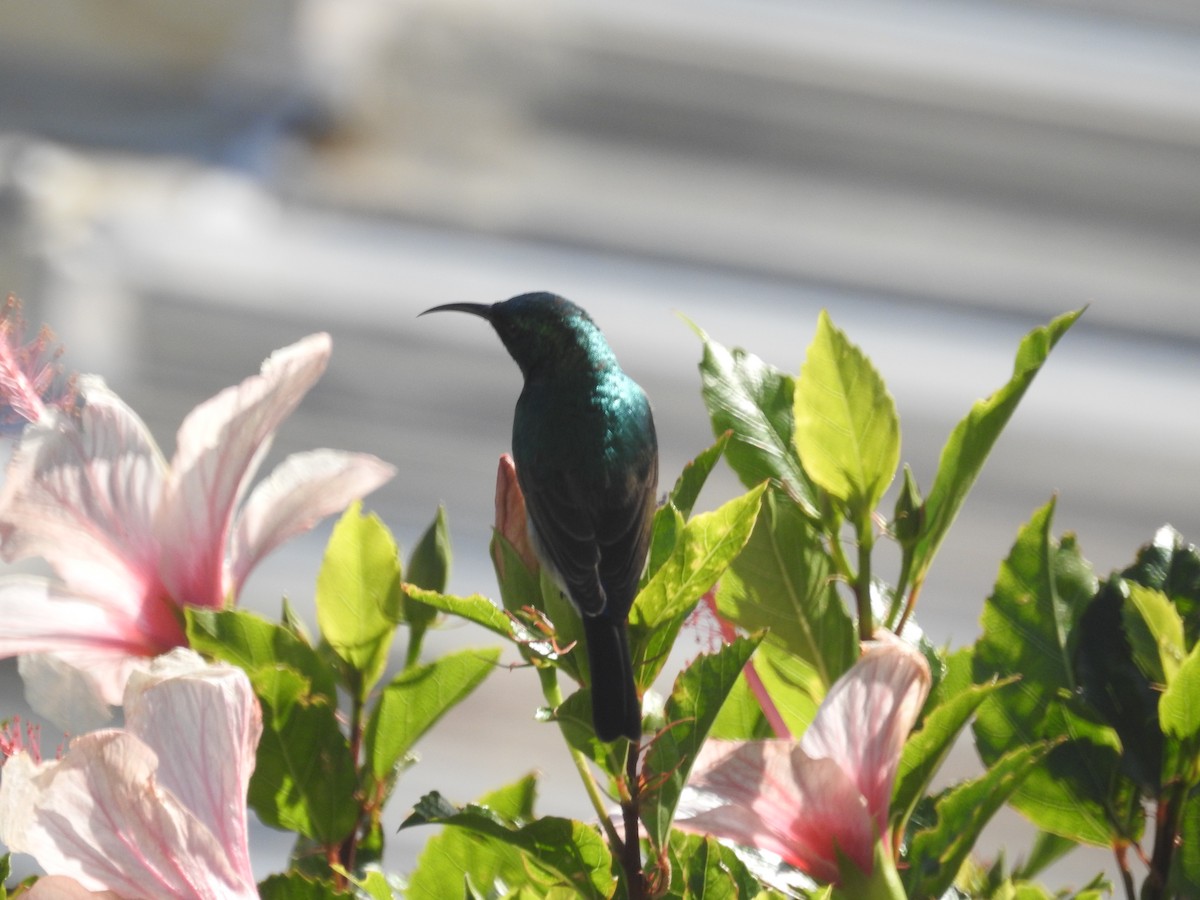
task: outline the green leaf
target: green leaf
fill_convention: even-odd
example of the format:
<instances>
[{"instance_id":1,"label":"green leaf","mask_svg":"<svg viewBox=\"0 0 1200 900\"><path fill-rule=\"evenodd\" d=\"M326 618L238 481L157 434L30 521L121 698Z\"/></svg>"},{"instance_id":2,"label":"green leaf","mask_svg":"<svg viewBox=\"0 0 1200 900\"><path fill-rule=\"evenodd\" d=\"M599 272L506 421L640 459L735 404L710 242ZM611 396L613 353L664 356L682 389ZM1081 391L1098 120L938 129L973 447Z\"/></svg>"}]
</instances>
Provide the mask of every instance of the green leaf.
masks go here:
<instances>
[{"instance_id":1,"label":"green leaf","mask_svg":"<svg viewBox=\"0 0 1200 900\"><path fill-rule=\"evenodd\" d=\"M494 648L482 650L470 649L444 656L428 664L405 670L384 687L368 721L365 736L366 759L374 776L381 780L387 779L415 743L449 710L468 696L499 663L499 650Z\"/></svg>"},{"instance_id":2,"label":"green leaf","mask_svg":"<svg viewBox=\"0 0 1200 900\"><path fill-rule=\"evenodd\" d=\"M1155 535L1152 543L1141 548L1134 564L1121 573L1123 577L1146 587L1158 590L1167 596L1184 622L1185 646L1190 649L1200 638L1200 554L1195 546L1185 543L1179 533L1169 526L1162 526Z\"/></svg>"},{"instance_id":3,"label":"green leaf","mask_svg":"<svg viewBox=\"0 0 1200 900\"><path fill-rule=\"evenodd\" d=\"M299 872L290 872L271 876L258 884L260 900L355 900L355 892L339 890L328 883L311 879Z\"/></svg>"},{"instance_id":4,"label":"green leaf","mask_svg":"<svg viewBox=\"0 0 1200 900\"><path fill-rule=\"evenodd\" d=\"M937 821L934 828L917 833L913 840L908 867L904 879L908 895L914 897L940 897L949 889L984 827L1024 780L1047 755L1050 744L1021 747L1002 757L981 777L958 785L944 792L936 802Z\"/></svg>"},{"instance_id":5,"label":"green leaf","mask_svg":"<svg viewBox=\"0 0 1200 900\"><path fill-rule=\"evenodd\" d=\"M1178 671L1186 653L1183 621L1175 607L1161 591L1143 586L1135 582L1127 581L1128 601L1122 608L1122 619L1125 632L1131 646L1134 662L1147 679L1160 688L1170 683Z\"/></svg>"},{"instance_id":6,"label":"green leaf","mask_svg":"<svg viewBox=\"0 0 1200 900\"><path fill-rule=\"evenodd\" d=\"M612 858L607 846L595 829L580 822L558 817L541 817L523 826L506 819L487 807L474 805L457 808L436 792L424 796L416 805L413 812L401 827L423 824L443 824L465 829L510 846L521 852L527 865L526 875L542 888L558 887L569 888L580 898L608 898L615 886L612 870Z\"/></svg>"},{"instance_id":7,"label":"green leaf","mask_svg":"<svg viewBox=\"0 0 1200 900\"><path fill-rule=\"evenodd\" d=\"M1050 535L1054 501L1039 510L1021 531L1007 559L1002 564L992 596L987 600L982 617L983 634L975 645L974 676L978 683L1020 672L1021 681L996 692L979 708L973 728L977 747L986 765L996 763L1004 754L1022 747L1068 738L1037 766L1013 796L1013 805L1042 829L1106 847L1115 839L1134 839L1141 829L1141 816L1134 814L1137 786L1120 774L1120 745L1113 730L1103 725L1074 696L1076 689L1071 638L1078 620L1096 592L1096 580L1070 537L1057 544Z\"/></svg>"},{"instance_id":8,"label":"green leaf","mask_svg":"<svg viewBox=\"0 0 1200 900\"><path fill-rule=\"evenodd\" d=\"M658 735L647 752L642 767L642 781L648 786L642 795L640 813L654 847L662 847L669 831L681 791L687 779L696 756L734 683L761 640L761 636L740 638L715 653L699 656L679 675L665 708L667 728Z\"/></svg>"},{"instance_id":9,"label":"green leaf","mask_svg":"<svg viewBox=\"0 0 1200 900\"><path fill-rule=\"evenodd\" d=\"M356 502L348 508L333 530L317 580L316 599L317 619L323 637L338 656L360 675L357 691L363 699L384 672L389 647L401 612L400 569L397 546L389 531L375 515L361 516L361 502Z\"/></svg>"},{"instance_id":10,"label":"green leaf","mask_svg":"<svg viewBox=\"0 0 1200 900\"><path fill-rule=\"evenodd\" d=\"M902 751L890 809L893 826L902 829L948 755L961 731L981 704L997 690L1016 681L1017 676L980 685L974 685L961 692L944 699L930 710L928 706L922 727L910 736Z\"/></svg>"},{"instance_id":11,"label":"green leaf","mask_svg":"<svg viewBox=\"0 0 1200 900\"><path fill-rule=\"evenodd\" d=\"M236 665L248 672L281 664L293 669L308 679L313 692L322 696L330 704L336 704L336 685L333 672L313 647L299 637L294 629L272 623L252 612L242 609L213 610L185 605L184 614L189 645L198 652Z\"/></svg>"},{"instance_id":12,"label":"green leaf","mask_svg":"<svg viewBox=\"0 0 1200 900\"><path fill-rule=\"evenodd\" d=\"M297 672L283 666L259 668L249 674L262 708L263 732L258 749L256 765L248 790L248 801L268 826L294 831L325 845L342 841L355 827L358 811L354 796L357 785L356 768L345 737L340 731L335 708L323 695L312 693L308 680Z\"/></svg>"},{"instance_id":13,"label":"green leaf","mask_svg":"<svg viewBox=\"0 0 1200 900\"><path fill-rule=\"evenodd\" d=\"M422 589L444 592L448 582L452 556L445 508L439 505L435 518L419 540L410 557L407 572L407 582ZM436 610L415 600L405 592L403 596L403 618L408 624L410 632L407 654L407 665L415 665L419 657L420 649L425 633L436 617Z\"/></svg>"},{"instance_id":14,"label":"green leaf","mask_svg":"<svg viewBox=\"0 0 1200 900\"><path fill-rule=\"evenodd\" d=\"M629 618L631 648L639 685L644 688L650 685L664 664L683 619L705 592L712 588L745 545L753 529L766 483L710 512L697 515L687 523L672 553L635 599Z\"/></svg>"},{"instance_id":15,"label":"green leaf","mask_svg":"<svg viewBox=\"0 0 1200 900\"><path fill-rule=\"evenodd\" d=\"M669 500L657 509L652 519L650 546L646 570L644 577L647 583L655 575L674 550L686 524L685 515Z\"/></svg>"},{"instance_id":16,"label":"green leaf","mask_svg":"<svg viewBox=\"0 0 1200 900\"><path fill-rule=\"evenodd\" d=\"M1007 383L987 398L976 402L967 416L956 425L942 451L936 476L925 503L923 534L914 551L913 566L913 583L921 584L936 553L979 474L993 446L1052 349L1082 313L1082 309L1058 317L1045 326L1035 329L1023 338L1017 352L1013 374Z\"/></svg>"},{"instance_id":17,"label":"green leaf","mask_svg":"<svg viewBox=\"0 0 1200 900\"><path fill-rule=\"evenodd\" d=\"M1043 870L1063 857L1079 845L1072 839L1039 830L1027 857L1013 872L1015 878L1027 880L1037 877Z\"/></svg>"},{"instance_id":18,"label":"green leaf","mask_svg":"<svg viewBox=\"0 0 1200 900\"><path fill-rule=\"evenodd\" d=\"M1162 728L1166 734L1180 741L1193 741L1200 737L1200 644L1197 644L1184 660L1174 678L1170 681L1162 695L1158 710Z\"/></svg>"},{"instance_id":19,"label":"green leaf","mask_svg":"<svg viewBox=\"0 0 1200 900\"><path fill-rule=\"evenodd\" d=\"M809 347L796 385L794 405L795 445L805 471L817 485L855 510L854 521L874 510L895 475L899 463L900 431L894 403L880 376L867 357L832 322L826 311L821 312L813 341Z\"/></svg>"},{"instance_id":20,"label":"green leaf","mask_svg":"<svg viewBox=\"0 0 1200 900\"><path fill-rule=\"evenodd\" d=\"M671 896L687 900L736 900L755 897L762 888L732 849L721 844L710 836L695 835L673 830L669 834L668 859L671 869Z\"/></svg>"},{"instance_id":21,"label":"green leaf","mask_svg":"<svg viewBox=\"0 0 1200 900\"><path fill-rule=\"evenodd\" d=\"M748 669L744 669L727 696L709 732L709 738L728 740L745 740L762 739L775 736L773 730L764 715L757 697L751 688L747 678ZM766 644L760 644L760 652L766 649Z\"/></svg>"},{"instance_id":22,"label":"green leaf","mask_svg":"<svg viewBox=\"0 0 1200 900\"><path fill-rule=\"evenodd\" d=\"M482 896L496 884L520 884L527 881L522 853L512 846L465 829L447 828L427 841L408 880L407 897L413 900L439 900L464 896L467 890L472 889ZM487 808L508 821L527 821L533 818L536 793L536 777L529 775L481 798L478 805Z\"/></svg>"},{"instance_id":23,"label":"green leaf","mask_svg":"<svg viewBox=\"0 0 1200 900\"><path fill-rule=\"evenodd\" d=\"M801 736L812 721L828 687L811 664L776 644L768 633L746 670L745 677L758 677L769 698L771 704L779 714L787 728L788 735Z\"/></svg>"},{"instance_id":24,"label":"green leaf","mask_svg":"<svg viewBox=\"0 0 1200 900\"><path fill-rule=\"evenodd\" d=\"M851 665L857 655L854 625L836 589L833 566L817 529L798 507L777 490L769 490L765 496L751 537L722 579L717 594L720 614L748 631L769 629L768 642L798 656L812 667L826 690Z\"/></svg>"},{"instance_id":25,"label":"green leaf","mask_svg":"<svg viewBox=\"0 0 1200 900\"><path fill-rule=\"evenodd\" d=\"M444 613L458 617L477 624L511 641L516 640L520 635L514 632L514 624L510 618L489 599L479 594L464 596L449 595L434 591L425 590L409 585L404 588L406 593L413 598Z\"/></svg>"},{"instance_id":26,"label":"green leaf","mask_svg":"<svg viewBox=\"0 0 1200 900\"><path fill-rule=\"evenodd\" d=\"M1118 735L1121 745L1121 770L1138 783L1147 795L1157 795L1160 787L1164 745L1163 734L1159 726L1159 700L1161 687L1156 687L1137 664L1123 622L1129 619L1124 612L1131 605L1125 601L1129 583L1118 577L1105 582L1088 606L1077 626L1075 669L1081 696Z\"/></svg>"},{"instance_id":27,"label":"green leaf","mask_svg":"<svg viewBox=\"0 0 1200 900\"><path fill-rule=\"evenodd\" d=\"M705 345L700 367L703 399L710 416L715 434L732 433L724 455L746 488L753 488L769 478L775 480L811 517L818 517L819 503L816 489L801 465L793 444L793 411L795 384L791 376L768 365L759 358L740 349L730 350L711 340L696 324L688 323Z\"/></svg>"},{"instance_id":28,"label":"green leaf","mask_svg":"<svg viewBox=\"0 0 1200 900\"><path fill-rule=\"evenodd\" d=\"M1179 847L1173 857L1168 886L1170 890L1166 896L1181 898L1200 896L1200 833L1200 793L1194 791L1186 798L1180 817L1180 827L1178 833L1182 838Z\"/></svg>"},{"instance_id":29,"label":"green leaf","mask_svg":"<svg viewBox=\"0 0 1200 900\"><path fill-rule=\"evenodd\" d=\"M685 519L690 516L701 490L715 466L722 456L732 436L732 431L727 431L719 435L715 443L703 451L685 465L669 496L669 500Z\"/></svg>"}]
</instances>

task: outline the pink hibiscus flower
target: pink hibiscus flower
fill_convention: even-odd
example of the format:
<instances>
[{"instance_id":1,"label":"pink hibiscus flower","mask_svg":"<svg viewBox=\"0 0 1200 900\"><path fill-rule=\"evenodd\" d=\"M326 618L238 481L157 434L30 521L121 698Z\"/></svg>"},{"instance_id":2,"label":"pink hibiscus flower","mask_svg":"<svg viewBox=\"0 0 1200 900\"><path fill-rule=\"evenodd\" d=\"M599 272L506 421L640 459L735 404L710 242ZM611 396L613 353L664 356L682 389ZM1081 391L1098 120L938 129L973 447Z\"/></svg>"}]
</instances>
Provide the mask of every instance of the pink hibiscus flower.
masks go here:
<instances>
[{"instance_id":1,"label":"pink hibiscus flower","mask_svg":"<svg viewBox=\"0 0 1200 900\"><path fill-rule=\"evenodd\" d=\"M258 897L248 845L246 793L262 728L259 708L246 673L228 664L209 665L190 650L178 649L131 676L125 694L126 728L97 731L75 739L61 760L38 762L23 750L5 761L0 782L0 839L13 851L30 854L52 877L39 882L30 897L86 898L86 891L111 891L110 897L153 897L174 900L247 900Z\"/></svg>"},{"instance_id":2,"label":"pink hibiscus flower","mask_svg":"<svg viewBox=\"0 0 1200 900\"><path fill-rule=\"evenodd\" d=\"M33 695L30 671L82 673L84 688L106 704L119 704L129 673L150 658L186 643L180 610L184 605L218 608L234 602L251 569L270 551L391 478L395 469L372 456L323 449L290 456L245 498L248 486L276 432L324 370L330 354L330 337L319 333L274 353L257 374L193 409L179 429L175 455L168 464L142 420L95 376L79 379L79 410L47 409L21 436L0 495L0 553L7 562L39 556L53 568L54 579L12 576L0 580L0 655L49 654L50 665L25 667L24 662L47 657L23 658L22 670Z\"/></svg>"},{"instance_id":3,"label":"pink hibiscus flower","mask_svg":"<svg viewBox=\"0 0 1200 900\"><path fill-rule=\"evenodd\" d=\"M887 631L865 646L862 656L830 689L802 740L709 741L698 755L676 825L683 830L705 833L770 852L821 882L837 884L839 878L838 854L870 876L878 842L888 840L888 810L901 750L928 693L931 679L929 666L921 653Z\"/></svg>"}]
</instances>

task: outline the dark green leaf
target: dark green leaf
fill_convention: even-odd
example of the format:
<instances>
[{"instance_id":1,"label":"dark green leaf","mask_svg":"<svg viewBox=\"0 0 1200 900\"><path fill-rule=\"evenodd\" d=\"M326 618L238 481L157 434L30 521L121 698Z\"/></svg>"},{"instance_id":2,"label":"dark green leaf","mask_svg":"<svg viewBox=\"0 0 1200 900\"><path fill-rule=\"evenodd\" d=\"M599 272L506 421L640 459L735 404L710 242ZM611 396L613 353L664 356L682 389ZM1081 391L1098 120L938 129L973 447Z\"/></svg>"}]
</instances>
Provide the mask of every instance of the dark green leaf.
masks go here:
<instances>
[{"instance_id":1,"label":"dark green leaf","mask_svg":"<svg viewBox=\"0 0 1200 900\"><path fill-rule=\"evenodd\" d=\"M937 823L932 829L917 833L911 847L909 862L904 878L908 895L914 897L940 897L948 890L986 824L1050 750L1049 745L1031 745L1018 748L1000 759L981 777L958 785L944 792L936 802Z\"/></svg>"},{"instance_id":2,"label":"dark green leaf","mask_svg":"<svg viewBox=\"0 0 1200 900\"><path fill-rule=\"evenodd\" d=\"M215 610L185 605L184 612L189 645L194 649L211 657L229 662L249 672L281 664L293 669L308 679L312 691L324 697L329 704L336 704L336 687L333 672L313 648L297 635L294 629L272 623L256 614L244 609Z\"/></svg>"},{"instance_id":3,"label":"dark green leaf","mask_svg":"<svg viewBox=\"0 0 1200 900\"><path fill-rule=\"evenodd\" d=\"M699 656L679 675L665 708L667 728L654 739L643 761L642 780L648 787L642 795L640 813L654 847L661 847L666 840L680 795L696 756L730 690L762 637L739 638L716 653Z\"/></svg>"},{"instance_id":4,"label":"dark green leaf","mask_svg":"<svg viewBox=\"0 0 1200 900\"><path fill-rule=\"evenodd\" d=\"M752 488L768 479L776 480L808 514L817 518L819 507L816 489L801 465L793 444L793 411L795 383L791 376L773 368L757 357L740 349L729 350L712 340L694 324L689 323L705 345L701 363L702 395L716 435L733 432L724 455L746 488Z\"/></svg>"},{"instance_id":5,"label":"dark green leaf","mask_svg":"<svg viewBox=\"0 0 1200 900\"><path fill-rule=\"evenodd\" d=\"M1058 317L1047 325L1034 330L1024 337L1017 351L1013 374L1007 383L987 398L976 402L967 416L956 425L942 451L936 476L925 503L923 535L914 552L913 567L913 583L921 584L935 555L999 436L1052 349L1083 311L1078 310Z\"/></svg>"},{"instance_id":6,"label":"dark green leaf","mask_svg":"<svg viewBox=\"0 0 1200 900\"><path fill-rule=\"evenodd\" d=\"M1079 620L1075 667L1081 695L1117 733L1122 745L1121 766L1123 772L1139 784L1147 795L1158 795L1163 755L1163 733L1159 726L1159 690L1135 662L1132 649L1123 624L1123 610L1128 605L1126 582L1116 577L1104 583Z\"/></svg>"},{"instance_id":7,"label":"dark green leaf","mask_svg":"<svg viewBox=\"0 0 1200 900\"><path fill-rule=\"evenodd\" d=\"M360 676L357 690L363 699L383 673L389 648L401 611L400 568L396 544L389 531L375 515L361 516L361 503L356 502L349 507L334 528L317 579L316 601L317 617L322 636L336 654Z\"/></svg>"},{"instance_id":8,"label":"dark green leaf","mask_svg":"<svg viewBox=\"0 0 1200 900\"><path fill-rule=\"evenodd\" d=\"M894 403L881 377L868 358L834 324L823 309L795 387L794 412L794 442L804 470L816 484L832 496L849 504L852 520L857 521L872 513L893 479L899 462L900 430Z\"/></svg>"},{"instance_id":9,"label":"dark green leaf","mask_svg":"<svg viewBox=\"0 0 1200 900\"><path fill-rule=\"evenodd\" d=\"M500 652L496 649L461 651L444 656L429 664L407 669L385 686L368 721L365 737L366 760L376 778L385 780L420 737L454 706L470 694L498 664Z\"/></svg>"},{"instance_id":10,"label":"dark green leaf","mask_svg":"<svg viewBox=\"0 0 1200 900\"><path fill-rule=\"evenodd\" d=\"M1134 564L1121 574L1127 579L1162 592L1172 601L1184 623L1187 648L1191 648L1200 638L1200 553L1194 545L1185 545L1182 536L1169 526L1164 526L1156 533L1152 542L1141 549Z\"/></svg>"},{"instance_id":11,"label":"dark green leaf","mask_svg":"<svg viewBox=\"0 0 1200 900\"><path fill-rule=\"evenodd\" d=\"M1180 843L1173 857L1171 870L1169 878L1170 896L1180 898L1200 897L1200 792L1193 791L1185 800L1179 823Z\"/></svg>"},{"instance_id":12,"label":"dark green leaf","mask_svg":"<svg viewBox=\"0 0 1200 900\"><path fill-rule=\"evenodd\" d=\"M436 792L422 798L402 827L424 824L441 824L454 826L511 846L523 854L528 876L544 888L565 887L576 892L576 897L606 899L613 889L612 858L607 846L595 829L580 822L557 817L543 817L521 825L506 820L489 807L472 805L457 809Z\"/></svg>"},{"instance_id":13,"label":"dark green leaf","mask_svg":"<svg viewBox=\"0 0 1200 900\"><path fill-rule=\"evenodd\" d=\"M817 530L799 508L778 490L769 490L765 496L750 538L721 581L717 594L720 614L748 631L769 629L768 642L804 660L816 671L825 690L853 663L857 653L854 626L836 590L832 564Z\"/></svg>"},{"instance_id":14,"label":"dark green leaf","mask_svg":"<svg viewBox=\"0 0 1200 900\"><path fill-rule=\"evenodd\" d=\"M1134 839L1140 831L1141 817L1134 814L1137 786L1120 774L1120 743L1112 729L1102 725L1076 697L1072 639L1080 616L1097 590L1095 579L1071 538L1053 541L1050 531L1054 502L1040 509L1022 530L1001 569L982 616L983 633L975 647L974 672L977 683L1019 672L1022 680L995 693L979 708L973 730L981 757L989 766L1014 749L1070 737L1050 753L1022 784L1011 802L1040 828L1107 847L1116 839Z\"/></svg>"},{"instance_id":15,"label":"dark green leaf","mask_svg":"<svg viewBox=\"0 0 1200 900\"><path fill-rule=\"evenodd\" d=\"M523 857L517 848L465 829L446 828L428 840L408 881L406 896L415 900L441 900L465 896L468 889L487 897L495 884L518 884L526 882ZM512 822L528 821L533 818L536 793L536 778L531 775L487 795L479 801L479 806L486 807L505 820Z\"/></svg>"},{"instance_id":16,"label":"dark green leaf","mask_svg":"<svg viewBox=\"0 0 1200 900\"><path fill-rule=\"evenodd\" d=\"M257 669L249 674L262 708L263 732L258 749L256 765L248 790L248 800L265 824L294 831L326 845L344 839L354 829L358 811L354 796L357 785L356 768L345 737L340 731L335 709L324 696L312 693L307 679L293 670L281 666Z\"/></svg>"}]
</instances>

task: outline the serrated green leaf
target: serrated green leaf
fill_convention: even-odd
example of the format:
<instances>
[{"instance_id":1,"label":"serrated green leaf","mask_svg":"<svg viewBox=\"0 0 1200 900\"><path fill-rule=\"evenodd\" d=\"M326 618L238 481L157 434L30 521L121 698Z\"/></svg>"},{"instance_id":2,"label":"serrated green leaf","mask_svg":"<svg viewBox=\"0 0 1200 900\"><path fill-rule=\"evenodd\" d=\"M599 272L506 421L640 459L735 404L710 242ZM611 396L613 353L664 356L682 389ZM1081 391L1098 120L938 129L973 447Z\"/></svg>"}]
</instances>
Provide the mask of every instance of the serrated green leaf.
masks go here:
<instances>
[{"instance_id":1,"label":"serrated green leaf","mask_svg":"<svg viewBox=\"0 0 1200 900\"><path fill-rule=\"evenodd\" d=\"M1057 317L1047 325L1033 330L1023 338L1017 351L1013 373L1008 382L988 397L976 402L967 416L956 425L942 450L936 475L925 502L923 532L913 554L913 583L922 583L931 563L996 441L1053 348L1082 313L1082 309Z\"/></svg>"},{"instance_id":2,"label":"serrated green leaf","mask_svg":"<svg viewBox=\"0 0 1200 900\"><path fill-rule=\"evenodd\" d=\"M449 654L427 664L405 670L383 688L368 721L365 736L366 759L375 778L385 780L414 744L449 710L468 696L499 663L499 650L492 648L480 650L471 649Z\"/></svg>"},{"instance_id":3,"label":"serrated green leaf","mask_svg":"<svg viewBox=\"0 0 1200 900\"><path fill-rule=\"evenodd\" d=\"M686 520L691 514L700 492L712 471L721 458L732 436L731 430L718 435L714 444L707 448L686 464L669 495L669 500Z\"/></svg>"},{"instance_id":4,"label":"serrated green leaf","mask_svg":"<svg viewBox=\"0 0 1200 900\"><path fill-rule=\"evenodd\" d=\"M669 500L657 509L652 520L650 546L644 578L647 583L653 577L672 553L685 526L685 516Z\"/></svg>"},{"instance_id":5,"label":"serrated green leaf","mask_svg":"<svg viewBox=\"0 0 1200 900\"><path fill-rule=\"evenodd\" d=\"M955 786L943 793L936 802L937 821L934 828L917 833L913 841L904 878L908 895L914 897L940 897L949 889L985 825L1048 753L1050 744L1022 746L996 761L982 777Z\"/></svg>"},{"instance_id":6,"label":"serrated green leaf","mask_svg":"<svg viewBox=\"0 0 1200 900\"><path fill-rule=\"evenodd\" d=\"M766 483L724 504L716 510L694 516L681 532L672 553L635 599L629 618L630 641L637 682L643 689L651 684L665 663L683 619L705 593L715 585L745 545L753 530Z\"/></svg>"},{"instance_id":7,"label":"serrated green leaf","mask_svg":"<svg viewBox=\"0 0 1200 900\"><path fill-rule=\"evenodd\" d=\"M541 817L521 826L507 821L488 808L472 805L457 809L435 792L422 798L401 828L424 824L442 824L464 829L513 847L524 855L527 876L546 889L553 887L568 888L581 898L607 898L615 887L610 850L595 829L580 822L558 817Z\"/></svg>"},{"instance_id":8,"label":"serrated green leaf","mask_svg":"<svg viewBox=\"0 0 1200 900\"><path fill-rule=\"evenodd\" d=\"M880 376L868 358L838 329L823 310L795 387L794 416L794 443L805 472L825 491L848 504L856 513L850 517L856 521L874 510L893 479L899 463L900 431L894 403Z\"/></svg>"},{"instance_id":9,"label":"serrated green leaf","mask_svg":"<svg viewBox=\"0 0 1200 900\"><path fill-rule=\"evenodd\" d=\"M744 669L727 696L709 732L709 737L713 739L736 740L762 739L775 736L773 729L764 715L761 706L746 677L748 669ZM766 644L760 644L760 652L766 648Z\"/></svg>"},{"instance_id":10,"label":"serrated green leaf","mask_svg":"<svg viewBox=\"0 0 1200 900\"><path fill-rule=\"evenodd\" d=\"M1147 587L1161 591L1168 597L1184 622L1185 634L1185 647L1190 648L1200 640L1200 553L1194 545L1184 543L1182 536L1170 526L1164 526L1156 532L1153 541L1139 550L1135 563L1122 572L1122 577Z\"/></svg>"},{"instance_id":11,"label":"serrated green leaf","mask_svg":"<svg viewBox=\"0 0 1200 900\"><path fill-rule=\"evenodd\" d=\"M1173 679L1186 655L1184 624L1176 608L1160 590L1149 588L1132 581L1127 581L1128 601L1122 608L1122 618L1125 632L1131 646L1134 662L1149 681L1161 688Z\"/></svg>"},{"instance_id":12,"label":"serrated green leaf","mask_svg":"<svg viewBox=\"0 0 1200 900\"><path fill-rule=\"evenodd\" d=\"M189 645L198 652L236 665L248 672L281 664L293 669L308 679L312 691L323 696L331 704L336 704L336 685L333 672L314 649L299 636L294 629L272 623L252 612L242 609L215 610L184 606L184 615Z\"/></svg>"},{"instance_id":13,"label":"serrated green leaf","mask_svg":"<svg viewBox=\"0 0 1200 900\"><path fill-rule=\"evenodd\" d=\"M280 666L258 669L249 674L262 708L263 726L254 772L248 788L248 800L265 824L296 832L325 845L344 839L355 827L358 811L354 796L357 785L356 766L336 718L336 708L321 695L312 693L307 679L293 670Z\"/></svg>"},{"instance_id":14,"label":"serrated green leaf","mask_svg":"<svg viewBox=\"0 0 1200 900\"><path fill-rule=\"evenodd\" d=\"M1197 644L1187 656L1163 693L1158 708L1160 722L1164 733L1180 741L1191 742L1200 738L1200 644Z\"/></svg>"},{"instance_id":15,"label":"serrated green leaf","mask_svg":"<svg viewBox=\"0 0 1200 900\"><path fill-rule=\"evenodd\" d=\"M669 836L668 859L671 868L670 897L682 900L738 900L755 897L762 888L732 849L721 844L710 836L695 835L672 830Z\"/></svg>"},{"instance_id":16,"label":"serrated green leaf","mask_svg":"<svg viewBox=\"0 0 1200 900\"><path fill-rule=\"evenodd\" d=\"M817 529L795 504L777 490L767 491L752 534L720 583L717 595L720 615L749 631L769 629L768 642L799 657L811 666L826 689L852 664L857 654L854 625L836 589L833 566Z\"/></svg>"},{"instance_id":17,"label":"serrated green leaf","mask_svg":"<svg viewBox=\"0 0 1200 900\"><path fill-rule=\"evenodd\" d=\"M1021 532L1001 567L993 593L986 603L982 618L983 633L975 645L974 674L978 683L1020 672L1022 681L997 691L978 709L973 730L981 757L989 765L1018 748L1069 737L1038 765L1015 794L1011 802L1040 828L1108 847L1115 838L1135 839L1141 828L1141 816L1133 813L1138 792L1135 784L1120 774L1120 744L1114 732L1100 723L1073 698L1077 687L1072 662L1071 634L1096 591L1096 580L1070 537L1054 542L1050 532L1054 501L1037 511Z\"/></svg>"},{"instance_id":18,"label":"serrated green leaf","mask_svg":"<svg viewBox=\"0 0 1200 900\"><path fill-rule=\"evenodd\" d=\"M738 639L715 653L698 656L679 676L665 706L666 729L655 738L644 758L641 779L648 787L642 795L640 813L654 847L662 847L669 831L681 791L690 773L693 762L730 690L761 640L760 636Z\"/></svg>"},{"instance_id":19,"label":"serrated green leaf","mask_svg":"<svg viewBox=\"0 0 1200 900\"><path fill-rule=\"evenodd\" d=\"M475 623L511 641L516 638L512 621L490 599L478 594L459 596L421 589L407 584L404 591L415 599L440 611Z\"/></svg>"},{"instance_id":20,"label":"serrated green leaf","mask_svg":"<svg viewBox=\"0 0 1200 900\"><path fill-rule=\"evenodd\" d=\"M597 764L605 773L613 778L624 775L625 747L619 742L602 742L595 737L590 689L585 687L571 693L554 711L554 720L559 723L564 737L569 745Z\"/></svg>"},{"instance_id":21,"label":"serrated green leaf","mask_svg":"<svg viewBox=\"0 0 1200 900\"><path fill-rule=\"evenodd\" d=\"M491 890L495 884L518 884L525 881L523 856L517 848L465 829L446 828L427 841L408 880L407 897L416 900L437 900L464 896L473 888ZM536 777L530 775L480 798L478 805L489 809L507 821L520 822L533 819L536 793Z\"/></svg>"},{"instance_id":22,"label":"serrated green leaf","mask_svg":"<svg viewBox=\"0 0 1200 900\"><path fill-rule=\"evenodd\" d=\"M892 826L902 828L945 760L962 730L981 704L998 689L1017 681L1017 676L972 686L953 696L943 699L931 708L927 705L923 723L919 729L910 735L902 750L890 807Z\"/></svg>"},{"instance_id":23,"label":"serrated green leaf","mask_svg":"<svg viewBox=\"0 0 1200 900\"><path fill-rule=\"evenodd\" d=\"M793 444L793 411L795 383L791 376L768 365L754 355L737 348L732 351L713 341L697 325L688 323L704 343L704 351L700 367L703 398L716 435L732 432L725 453L726 459L745 487L752 488L769 479L775 480L810 515L817 518L819 507L816 489L801 465Z\"/></svg>"},{"instance_id":24,"label":"serrated green leaf","mask_svg":"<svg viewBox=\"0 0 1200 900\"><path fill-rule=\"evenodd\" d=\"M383 673L389 648L401 611L400 569L397 546L389 531L375 515L361 516L361 501L349 507L334 528L317 578L316 605L318 624L323 638L340 658L360 676L355 687L363 699Z\"/></svg>"}]
</instances>

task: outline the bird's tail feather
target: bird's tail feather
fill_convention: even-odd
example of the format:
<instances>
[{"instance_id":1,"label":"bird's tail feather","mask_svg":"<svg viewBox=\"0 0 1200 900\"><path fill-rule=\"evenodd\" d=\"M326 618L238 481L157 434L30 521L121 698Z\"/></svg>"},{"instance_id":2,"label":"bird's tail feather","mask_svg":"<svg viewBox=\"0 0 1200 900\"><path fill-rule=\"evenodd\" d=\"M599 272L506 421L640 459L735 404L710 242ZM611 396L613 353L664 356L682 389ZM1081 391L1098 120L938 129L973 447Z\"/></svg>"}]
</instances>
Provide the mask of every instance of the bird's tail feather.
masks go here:
<instances>
[{"instance_id":1,"label":"bird's tail feather","mask_svg":"<svg viewBox=\"0 0 1200 900\"><path fill-rule=\"evenodd\" d=\"M636 743L641 738L641 709L634 679L626 625L624 621L615 622L606 618L584 616L583 621L590 669L594 726L598 738L606 743L624 735Z\"/></svg>"}]
</instances>

